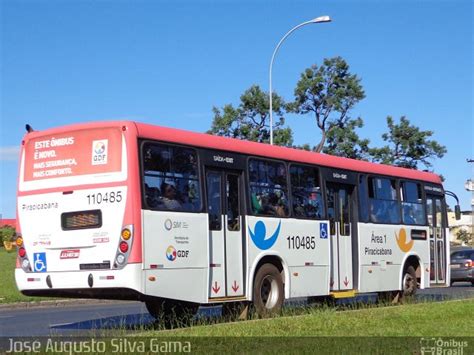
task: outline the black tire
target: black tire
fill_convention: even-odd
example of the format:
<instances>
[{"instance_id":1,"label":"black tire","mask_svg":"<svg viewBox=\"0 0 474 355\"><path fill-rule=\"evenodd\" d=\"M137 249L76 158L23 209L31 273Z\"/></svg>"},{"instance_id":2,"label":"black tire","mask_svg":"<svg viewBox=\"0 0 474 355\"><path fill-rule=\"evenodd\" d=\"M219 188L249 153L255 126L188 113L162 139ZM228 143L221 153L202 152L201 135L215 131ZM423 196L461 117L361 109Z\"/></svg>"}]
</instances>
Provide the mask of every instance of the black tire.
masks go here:
<instances>
[{"instance_id":1,"label":"black tire","mask_svg":"<svg viewBox=\"0 0 474 355\"><path fill-rule=\"evenodd\" d=\"M403 274L402 281L402 290L400 295L402 300L406 300L415 296L418 288L415 268L414 267L410 265L405 270Z\"/></svg>"},{"instance_id":2,"label":"black tire","mask_svg":"<svg viewBox=\"0 0 474 355\"><path fill-rule=\"evenodd\" d=\"M258 270L254 279L253 296L253 304L257 313L261 317L267 317L280 313L284 299L284 290L282 278L279 270L272 264L263 264Z\"/></svg>"},{"instance_id":3,"label":"black tire","mask_svg":"<svg viewBox=\"0 0 474 355\"><path fill-rule=\"evenodd\" d=\"M163 325L167 328L174 328L189 325L193 320L199 308L199 304L186 302L174 301L166 299L160 299L151 299L146 301L145 304L148 311L156 320L159 324Z\"/></svg>"}]
</instances>

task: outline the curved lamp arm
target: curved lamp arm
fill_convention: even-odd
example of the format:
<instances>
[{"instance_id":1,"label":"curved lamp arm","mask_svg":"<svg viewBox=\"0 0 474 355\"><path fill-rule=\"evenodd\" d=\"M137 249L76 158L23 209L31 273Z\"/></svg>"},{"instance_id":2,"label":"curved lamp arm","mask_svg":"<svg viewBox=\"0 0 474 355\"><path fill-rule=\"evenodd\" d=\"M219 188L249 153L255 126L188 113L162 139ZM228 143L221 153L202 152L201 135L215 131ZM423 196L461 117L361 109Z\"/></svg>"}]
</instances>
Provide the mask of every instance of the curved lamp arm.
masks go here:
<instances>
[{"instance_id":1,"label":"curved lamp arm","mask_svg":"<svg viewBox=\"0 0 474 355\"><path fill-rule=\"evenodd\" d=\"M308 21L302 23L294 27L284 35L278 43L276 47L273 52L270 63L269 72L269 105L270 127L270 144L273 145L273 123L272 108L273 110L272 103L272 73L273 63L276 55L281 45L288 36L292 33L299 28L309 24L331 22L330 16L321 16Z\"/></svg>"}]
</instances>

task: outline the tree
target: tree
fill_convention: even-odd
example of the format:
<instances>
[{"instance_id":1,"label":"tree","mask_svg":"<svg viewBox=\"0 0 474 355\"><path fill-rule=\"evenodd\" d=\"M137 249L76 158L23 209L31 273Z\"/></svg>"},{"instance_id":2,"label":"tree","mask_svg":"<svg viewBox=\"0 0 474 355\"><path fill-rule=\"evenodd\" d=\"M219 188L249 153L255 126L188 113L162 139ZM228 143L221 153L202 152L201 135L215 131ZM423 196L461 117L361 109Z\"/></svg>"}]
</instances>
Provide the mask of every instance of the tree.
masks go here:
<instances>
[{"instance_id":1,"label":"tree","mask_svg":"<svg viewBox=\"0 0 474 355\"><path fill-rule=\"evenodd\" d=\"M8 242L12 241L14 236L15 236L15 228L9 225L5 225L0 228L0 240L7 242Z\"/></svg>"},{"instance_id":2,"label":"tree","mask_svg":"<svg viewBox=\"0 0 474 355\"><path fill-rule=\"evenodd\" d=\"M343 129L351 119L349 114L354 105L365 97L364 91L360 83L360 79L355 75L350 73L348 64L340 57L333 57L335 58L325 59L321 66L314 65L303 72L294 92L295 97L295 101L288 105L288 109L295 113L304 114L313 113L317 126L321 132L321 138L314 150L321 153L325 143L327 135L335 128Z\"/></svg>"},{"instance_id":3,"label":"tree","mask_svg":"<svg viewBox=\"0 0 474 355\"><path fill-rule=\"evenodd\" d=\"M361 139L355 131L356 128L362 128L364 124L362 118L360 118L348 120L345 125L343 124L334 126L327 134L327 145L323 148L322 152L327 154L344 157L361 160L369 160L369 139Z\"/></svg>"},{"instance_id":4,"label":"tree","mask_svg":"<svg viewBox=\"0 0 474 355\"><path fill-rule=\"evenodd\" d=\"M258 85L253 85L243 93L240 99L240 105L236 108L230 104L226 105L221 109L214 107L213 109L214 117L211 128L207 133L223 136L253 141L264 143L268 143L270 139L269 121L269 95L261 90ZM291 146L293 141L291 128L284 127L285 121L284 117L285 107L284 100L274 92L272 95L272 106L277 118L274 123L274 141L275 145Z\"/></svg>"},{"instance_id":5,"label":"tree","mask_svg":"<svg viewBox=\"0 0 474 355\"><path fill-rule=\"evenodd\" d=\"M434 133L431 131L422 131L417 126L411 125L409 120L404 115L400 119L400 123L396 124L391 116L387 116L387 123L389 132L382 135L383 140L389 143L381 148L373 148L369 150L373 161L413 169L417 169L420 164L424 165L425 169L432 169L431 159L443 157L447 151L446 147L441 145L434 140L428 140Z\"/></svg>"},{"instance_id":6,"label":"tree","mask_svg":"<svg viewBox=\"0 0 474 355\"><path fill-rule=\"evenodd\" d=\"M469 245L474 241L473 238L472 234L468 231L464 229L460 229L456 234L458 240L459 240L465 244L465 245Z\"/></svg>"}]
</instances>

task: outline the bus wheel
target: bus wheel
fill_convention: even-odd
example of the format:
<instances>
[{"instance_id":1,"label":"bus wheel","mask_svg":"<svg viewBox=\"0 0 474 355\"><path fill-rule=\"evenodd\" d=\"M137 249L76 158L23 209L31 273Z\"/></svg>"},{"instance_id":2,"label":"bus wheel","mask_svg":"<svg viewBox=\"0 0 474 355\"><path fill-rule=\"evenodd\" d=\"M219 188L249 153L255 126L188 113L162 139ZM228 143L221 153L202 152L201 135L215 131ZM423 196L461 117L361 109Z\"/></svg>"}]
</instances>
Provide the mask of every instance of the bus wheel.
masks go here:
<instances>
[{"instance_id":1,"label":"bus wheel","mask_svg":"<svg viewBox=\"0 0 474 355\"><path fill-rule=\"evenodd\" d=\"M254 282L253 297L253 304L258 315L262 317L267 317L277 313L281 310L284 298L283 281L279 270L272 264L264 264L257 271Z\"/></svg>"},{"instance_id":2,"label":"bus wheel","mask_svg":"<svg viewBox=\"0 0 474 355\"><path fill-rule=\"evenodd\" d=\"M189 325L192 321L197 313L199 305L194 303L176 301L160 299L149 300L145 302L146 307L149 313L156 319L157 323L162 325L167 328L174 328Z\"/></svg>"},{"instance_id":3,"label":"bus wheel","mask_svg":"<svg viewBox=\"0 0 474 355\"><path fill-rule=\"evenodd\" d=\"M417 281L416 272L414 267L410 265L411 266L408 266L404 272L402 280L402 285L401 298L404 299L410 298L414 296L415 296L417 289Z\"/></svg>"},{"instance_id":4,"label":"bus wheel","mask_svg":"<svg viewBox=\"0 0 474 355\"><path fill-rule=\"evenodd\" d=\"M403 274L402 281L402 291L394 291L378 292L378 301L382 303L386 303L397 304L405 301L415 296L418 287L415 268L412 266L408 266L405 270Z\"/></svg>"}]
</instances>

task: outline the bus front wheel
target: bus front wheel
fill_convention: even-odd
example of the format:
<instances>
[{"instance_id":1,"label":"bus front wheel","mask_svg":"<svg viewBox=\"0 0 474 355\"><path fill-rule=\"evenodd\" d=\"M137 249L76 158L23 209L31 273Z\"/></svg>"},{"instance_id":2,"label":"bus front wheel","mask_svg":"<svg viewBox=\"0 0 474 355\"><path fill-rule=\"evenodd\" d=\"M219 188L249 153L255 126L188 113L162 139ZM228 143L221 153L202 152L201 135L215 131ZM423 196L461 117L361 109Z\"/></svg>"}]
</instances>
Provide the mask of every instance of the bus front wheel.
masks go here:
<instances>
[{"instance_id":1,"label":"bus front wheel","mask_svg":"<svg viewBox=\"0 0 474 355\"><path fill-rule=\"evenodd\" d=\"M257 271L254 282L253 295L253 304L258 315L262 317L267 317L279 313L283 304L284 296L284 291L282 277L279 270L272 264L267 263L261 266Z\"/></svg>"}]
</instances>

